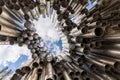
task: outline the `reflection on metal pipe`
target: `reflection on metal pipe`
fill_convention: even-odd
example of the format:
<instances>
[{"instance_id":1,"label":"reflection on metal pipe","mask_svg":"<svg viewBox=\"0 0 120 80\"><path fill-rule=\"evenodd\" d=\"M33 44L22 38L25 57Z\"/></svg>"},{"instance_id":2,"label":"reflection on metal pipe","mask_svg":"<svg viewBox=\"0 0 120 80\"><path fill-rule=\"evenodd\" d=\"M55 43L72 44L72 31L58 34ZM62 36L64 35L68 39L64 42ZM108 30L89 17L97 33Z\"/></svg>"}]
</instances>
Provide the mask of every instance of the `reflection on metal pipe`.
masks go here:
<instances>
[{"instance_id":1,"label":"reflection on metal pipe","mask_svg":"<svg viewBox=\"0 0 120 80\"><path fill-rule=\"evenodd\" d=\"M16 37L19 36L20 32L16 30L9 28L5 26L1 25L0 28L0 34L6 36Z\"/></svg>"}]
</instances>

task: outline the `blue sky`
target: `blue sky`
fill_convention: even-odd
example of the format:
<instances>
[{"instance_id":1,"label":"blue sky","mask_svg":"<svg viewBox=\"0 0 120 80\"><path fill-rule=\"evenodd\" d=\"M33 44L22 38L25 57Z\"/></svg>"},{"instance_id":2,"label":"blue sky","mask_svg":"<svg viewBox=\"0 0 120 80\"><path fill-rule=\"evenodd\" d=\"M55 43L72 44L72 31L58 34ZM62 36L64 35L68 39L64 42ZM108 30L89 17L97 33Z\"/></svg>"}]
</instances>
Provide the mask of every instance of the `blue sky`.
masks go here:
<instances>
[{"instance_id":1,"label":"blue sky","mask_svg":"<svg viewBox=\"0 0 120 80\"><path fill-rule=\"evenodd\" d=\"M49 45L48 47L50 52L54 54L55 56L57 52L56 50L58 50L54 47L58 46L58 47L61 52L62 48L62 42L60 38L56 41L52 42L51 40L47 40L45 43L46 46ZM24 55L21 55L16 62L12 63L13 62L8 62L9 69L12 69L14 71L18 68L19 68L21 64L27 60L28 60L28 56ZM91 4L90 0L88 0L89 4L87 8L88 10L94 6L95 6L96 2L92 3ZM5 66L1 65L0 65L0 70ZM1 53L0 52L0 54L1 54Z\"/></svg>"},{"instance_id":2,"label":"blue sky","mask_svg":"<svg viewBox=\"0 0 120 80\"><path fill-rule=\"evenodd\" d=\"M49 45L48 50L49 48L50 53L54 54L52 55L57 55L57 51L55 50L55 46L53 45L57 45L62 52L62 40L60 38L59 40L52 43L51 41L46 41L45 45L47 45L45 46Z\"/></svg>"},{"instance_id":3,"label":"blue sky","mask_svg":"<svg viewBox=\"0 0 120 80\"><path fill-rule=\"evenodd\" d=\"M25 55L21 55L18 60L14 63L9 62L8 65L9 65L9 69L12 69L13 71L17 69L15 68L18 68L21 64L21 62L23 62L27 60L28 58L29 57Z\"/></svg>"},{"instance_id":4,"label":"blue sky","mask_svg":"<svg viewBox=\"0 0 120 80\"><path fill-rule=\"evenodd\" d=\"M94 2L93 3L89 0L88 1L89 5L87 7L88 10L95 6L97 4L97 0Z\"/></svg>"},{"instance_id":5,"label":"blue sky","mask_svg":"<svg viewBox=\"0 0 120 80\"><path fill-rule=\"evenodd\" d=\"M15 63L9 62L8 63L9 67L8 65L9 68L7 69L10 69L14 71L20 66L22 62L26 61L28 58L29 57L25 55L21 55L17 61ZM0 65L0 70L3 68L5 67L2 65Z\"/></svg>"}]
</instances>

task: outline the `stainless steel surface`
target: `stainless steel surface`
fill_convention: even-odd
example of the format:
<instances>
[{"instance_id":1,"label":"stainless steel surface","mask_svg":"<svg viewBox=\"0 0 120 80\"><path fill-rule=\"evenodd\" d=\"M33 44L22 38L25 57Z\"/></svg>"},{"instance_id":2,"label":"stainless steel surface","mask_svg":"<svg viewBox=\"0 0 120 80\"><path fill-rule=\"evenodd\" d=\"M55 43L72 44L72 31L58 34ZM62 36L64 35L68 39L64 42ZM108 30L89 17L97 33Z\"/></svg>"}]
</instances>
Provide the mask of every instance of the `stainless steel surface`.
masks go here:
<instances>
[{"instance_id":1,"label":"stainless steel surface","mask_svg":"<svg viewBox=\"0 0 120 80\"><path fill-rule=\"evenodd\" d=\"M96 5L90 9L87 9L88 4L88 0L0 0L0 45L12 45L16 44L20 46L27 45L27 46L30 51L32 55L32 59L29 63L24 66L22 66L18 69L15 72L9 80L120 80L120 6L120 1L118 0L98 0L97 1ZM45 46L40 44L44 41L41 37L36 31L35 27L40 27L34 25L33 20L38 21L41 16L43 17L41 18L49 18L55 27L62 41L62 44L63 48L60 54L56 56L52 54L48 50ZM6 69L4 69L0 71L0 78L2 80L8 75L9 71L5 73ZM93 2L97 0L91 0L90 1L94 4Z\"/></svg>"}]
</instances>

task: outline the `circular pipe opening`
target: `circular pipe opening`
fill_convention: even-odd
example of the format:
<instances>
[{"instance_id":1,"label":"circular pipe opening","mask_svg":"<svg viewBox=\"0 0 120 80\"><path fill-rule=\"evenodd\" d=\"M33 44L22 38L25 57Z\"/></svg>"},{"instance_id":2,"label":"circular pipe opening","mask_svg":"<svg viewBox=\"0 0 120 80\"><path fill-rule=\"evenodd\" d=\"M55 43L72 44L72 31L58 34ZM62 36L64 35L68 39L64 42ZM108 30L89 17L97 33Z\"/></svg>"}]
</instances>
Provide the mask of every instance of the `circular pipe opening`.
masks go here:
<instances>
[{"instance_id":1,"label":"circular pipe opening","mask_svg":"<svg viewBox=\"0 0 120 80\"><path fill-rule=\"evenodd\" d=\"M43 65L44 63L44 61L40 61L40 65Z\"/></svg>"},{"instance_id":2,"label":"circular pipe opening","mask_svg":"<svg viewBox=\"0 0 120 80\"><path fill-rule=\"evenodd\" d=\"M42 73L42 69L38 69L37 72L40 76Z\"/></svg>"},{"instance_id":3,"label":"circular pipe opening","mask_svg":"<svg viewBox=\"0 0 120 80\"><path fill-rule=\"evenodd\" d=\"M89 28L85 27L81 29L81 32L84 34L86 34L88 30L88 29Z\"/></svg>"},{"instance_id":4,"label":"circular pipe opening","mask_svg":"<svg viewBox=\"0 0 120 80\"><path fill-rule=\"evenodd\" d=\"M104 32L105 31L101 28L99 27L95 29L95 35L99 37L103 36Z\"/></svg>"},{"instance_id":5,"label":"circular pipe opening","mask_svg":"<svg viewBox=\"0 0 120 80\"><path fill-rule=\"evenodd\" d=\"M79 74L80 76L80 72L78 71L74 74L78 76Z\"/></svg>"},{"instance_id":6,"label":"circular pipe opening","mask_svg":"<svg viewBox=\"0 0 120 80\"><path fill-rule=\"evenodd\" d=\"M90 78L86 78L86 80L90 80Z\"/></svg>"},{"instance_id":7,"label":"circular pipe opening","mask_svg":"<svg viewBox=\"0 0 120 80\"><path fill-rule=\"evenodd\" d=\"M89 46L88 48L87 46L85 49L84 47L83 53L85 54L89 54L90 50Z\"/></svg>"},{"instance_id":8,"label":"circular pipe opening","mask_svg":"<svg viewBox=\"0 0 120 80\"><path fill-rule=\"evenodd\" d=\"M118 62L116 61L114 65L114 66L116 69L120 69L120 62Z\"/></svg>"},{"instance_id":9,"label":"circular pipe opening","mask_svg":"<svg viewBox=\"0 0 120 80\"><path fill-rule=\"evenodd\" d=\"M111 68L111 66L107 64L105 66L105 71L109 71Z\"/></svg>"},{"instance_id":10,"label":"circular pipe opening","mask_svg":"<svg viewBox=\"0 0 120 80\"><path fill-rule=\"evenodd\" d=\"M0 7L5 5L4 1L2 0L0 0Z\"/></svg>"},{"instance_id":11,"label":"circular pipe opening","mask_svg":"<svg viewBox=\"0 0 120 80\"><path fill-rule=\"evenodd\" d=\"M32 69L28 66L26 66L21 69L21 70L26 73L29 73L31 70Z\"/></svg>"},{"instance_id":12,"label":"circular pipe opening","mask_svg":"<svg viewBox=\"0 0 120 80\"><path fill-rule=\"evenodd\" d=\"M2 36L1 34L0 39L2 41L6 41L7 40L7 36Z\"/></svg>"},{"instance_id":13,"label":"circular pipe opening","mask_svg":"<svg viewBox=\"0 0 120 80\"><path fill-rule=\"evenodd\" d=\"M75 77L74 80L79 80L79 78Z\"/></svg>"},{"instance_id":14,"label":"circular pipe opening","mask_svg":"<svg viewBox=\"0 0 120 80\"><path fill-rule=\"evenodd\" d=\"M19 74L23 76L26 74L19 69L18 68L15 72L18 74Z\"/></svg>"},{"instance_id":15,"label":"circular pipe opening","mask_svg":"<svg viewBox=\"0 0 120 80\"><path fill-rule=\"evenodd\" d=\"M33 68L34 66L35 68L39 66L40 65L36 62L34 62L33 64Z\"/></svg>"},{"instance_id":16,"label":"circular pipe opening","mask_svg":"<svg viewBox=\"0 0 120 80\"><path fill-rule=\"evenodd\" d=\"M74 72L70 72L69 75L72 76L74 75Z\"/></svg>"}]
</instances>

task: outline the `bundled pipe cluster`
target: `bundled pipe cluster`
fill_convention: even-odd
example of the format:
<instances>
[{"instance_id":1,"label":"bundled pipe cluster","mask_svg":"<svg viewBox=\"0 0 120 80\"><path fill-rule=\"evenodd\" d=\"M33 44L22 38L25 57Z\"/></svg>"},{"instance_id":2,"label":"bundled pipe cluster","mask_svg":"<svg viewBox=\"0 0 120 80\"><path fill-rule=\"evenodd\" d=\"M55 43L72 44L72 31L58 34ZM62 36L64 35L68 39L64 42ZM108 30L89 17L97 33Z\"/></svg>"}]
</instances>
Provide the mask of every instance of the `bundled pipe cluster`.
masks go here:
<instances>
[{"instance_id":1,"label":"bundled pipe cluster","mask_svg":"<svg viewBox=\"0 0 120 80\"><path fill-rule=\"evenodd\" d=\"M21 68L16 70L14 75L9 79L12 80L120 80L120 6L120 0L98 0L96 5L92 8L89 11L86 7L88 6L88 1L86 0L0 0L0 44L10 44L12 45L17 44L20 46L27 45L28 49L30 49L32 56L33 60L27 65L22 67ZM51 18L52 21L57 20L55 24L57 24L57 28L61 31L60 36L61 36L63 41L63 45L65 45L69 44L69 47L65 47L61 54L63 55L54 56L48 51L44 49L44 46L39 45L41 44L39 43L43 41L36 31L35 27L32 21L34 20L38 20L40 15Z\"/></svg>"}]
</instances>

